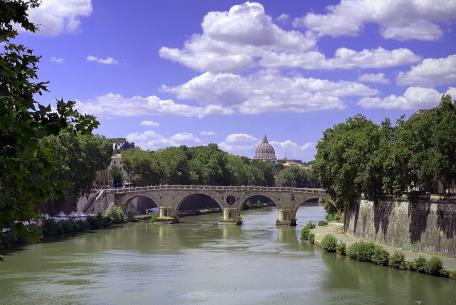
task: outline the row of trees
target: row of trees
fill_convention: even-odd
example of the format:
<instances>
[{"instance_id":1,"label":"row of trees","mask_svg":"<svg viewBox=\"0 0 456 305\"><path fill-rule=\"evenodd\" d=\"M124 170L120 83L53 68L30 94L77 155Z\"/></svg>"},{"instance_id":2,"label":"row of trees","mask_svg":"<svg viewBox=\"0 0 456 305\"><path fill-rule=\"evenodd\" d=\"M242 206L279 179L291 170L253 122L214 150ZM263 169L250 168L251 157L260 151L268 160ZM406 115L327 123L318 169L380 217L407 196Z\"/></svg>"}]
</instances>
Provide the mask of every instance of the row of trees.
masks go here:
<instances>
[{"instance_id":1,"label":"row of trees","mask_svg":"<svg viewBox=\"0 0 456 305\"><path fill-rule=\"evenodd\" d=\"M456 181L456 101L452 100L451 96L445 95L437 107L414 116L406 122L402 116L393 127L389 119L385 119L380 125L375 124L362 115L358 115L350 118L345 122L326 130L323 137L318 143L314 169L322 184L333 198L341 211L355 204L359 199L362 193L370 200L377 201L386 194L398 196L411 191L430 192L438 180L442 183L447 192Z\"/></svg>"},{"instance_id":2,"label":"row of trees","mask_svg":"<svg viewBox=\"0 0 456 305\"><path fill-rule=\"evenodd\" d=\"M16 220L28 220L36 216L38 205L58 198L64 189L75 195L88 189L88 184L81 183L81 179L92 179L96 168L105 165L104 161L97 162L105 157L98 155L99 146L103 146L101 155L111 154L102 143L102 138L91 136L92 130L100 125L94 116L81 114L74 109L75 101L58 100L53 111L50 105L44 105L35 99L47 90L47 83L38 80L37 74L39 59L30 48L13 42L19 27L32 32L36 32L36 26L28 20L27 10L38 6L39 2L35 0L27 1L0 1L0 174L0 228L11 227ZM93 156L95 150L96 161L84 160L88 156Z\"/></svg>"},{"instance_id":3,"label":"row of trees","mask_svg":"<svg viewBox=\"0 0 456 305\"><path fill-rule=\"evenodd\" d=\"M189 147L184 146L161 149L154 152L149 152L138 149L129 150L122 153L122 159L125 170L129 173L132 183L136 185L175 184L232 185L256 185L273 186L275 169L273 163L255 160L251 160L245 157L241 157L228 154L220 149L216 144L210 144L206 146Z\"/></svg>"},{"instance_id":4,"label":"row of trees","mask_svg":"<svg viewBox=\"0 0 456 305\"><path fill-rule=\"evenodd\" d=\"M310 172L298 167L289 167L279 171L280 167L271 162L260 161L226 153L215 144L210 144L206 146L189 147L185 146L167 148L152 152L144 151L137 148L122 152L122 158L124 169L129 173L132 184L140 186L162 184L192 184L215 185L248 185L306 187L319 187L318 181Z\"/></svg>"}]
</instances>

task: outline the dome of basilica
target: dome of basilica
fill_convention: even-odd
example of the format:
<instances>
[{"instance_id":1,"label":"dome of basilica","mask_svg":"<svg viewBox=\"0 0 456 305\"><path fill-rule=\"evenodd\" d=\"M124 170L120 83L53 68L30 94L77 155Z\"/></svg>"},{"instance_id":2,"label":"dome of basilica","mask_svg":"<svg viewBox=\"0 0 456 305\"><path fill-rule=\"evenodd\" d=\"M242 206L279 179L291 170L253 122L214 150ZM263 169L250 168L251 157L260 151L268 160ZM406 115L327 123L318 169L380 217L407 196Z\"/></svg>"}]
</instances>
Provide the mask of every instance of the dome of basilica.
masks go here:
<instances>
[{"instance_id":1,"label":"dome of basilica","mask_svg":"<svg viewBox=\"0 0 456 305\"><path fill-rule=\"evenodd\" d=\"M268 141L266 135L265 135L262 141L257 147L255 153L254 159L261 160L275 161L276 160L275 151L272 145L268 143Z\"/></svg>"}]
</instances>

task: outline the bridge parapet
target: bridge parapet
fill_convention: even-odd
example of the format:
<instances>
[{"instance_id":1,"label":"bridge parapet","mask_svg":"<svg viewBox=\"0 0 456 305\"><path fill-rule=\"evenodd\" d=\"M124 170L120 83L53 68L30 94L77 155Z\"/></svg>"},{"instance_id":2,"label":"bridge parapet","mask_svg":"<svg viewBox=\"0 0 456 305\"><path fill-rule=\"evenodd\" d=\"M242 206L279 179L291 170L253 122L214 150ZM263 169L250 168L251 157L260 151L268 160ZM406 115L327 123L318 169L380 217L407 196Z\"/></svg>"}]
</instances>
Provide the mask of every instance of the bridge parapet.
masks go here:
<instances>
[{"instance_id":1,"label":"bridge parapet","mask_svg":"<svg viewBox=\"0 0 456 305\"><path fill-rule=\"evenodd\" d=\"M187 190L194 191L249 191L274 192L301 193L316 193L325 194L327 190L320 188L304 188L282 187L249 186L223 186L201 185L152 185L150 186L134 187L114 188L106 189L104 190L119 193L125 193L138 192L152 190L176 190L183 191Z\"/></svg>"}]
</instances>

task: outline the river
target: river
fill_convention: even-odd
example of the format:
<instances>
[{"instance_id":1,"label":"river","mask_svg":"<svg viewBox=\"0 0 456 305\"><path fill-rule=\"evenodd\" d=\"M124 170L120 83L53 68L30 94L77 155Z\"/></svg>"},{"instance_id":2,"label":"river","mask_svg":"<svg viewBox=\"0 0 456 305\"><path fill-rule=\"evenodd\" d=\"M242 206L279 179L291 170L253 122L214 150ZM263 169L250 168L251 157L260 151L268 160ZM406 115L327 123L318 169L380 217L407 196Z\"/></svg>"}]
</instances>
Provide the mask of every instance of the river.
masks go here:
<instances>
[{"instance_id":1,"label":"river","mask_svg":"<svg viewBox=\"0 0 456 305\"><path fill-rule=\"evenodd\" d=\"M320 207L301 207L298 212L298 228L276 228L275 223L277 212L275 208L243 211L243 226L217 225L218 215L205 215L183 218L184 223L173 225L156 225L144 222L126 224L122 227L86 233L57 242L30 245L6 257L6 263L0 263L0 304L28 305L39 304L87 304L106 305L110 304L187 305L295 304L323 305L332 304L420 304L425 305L456 304L456 280L440 278L358 262L324 253L320 250L299 240L299 227L310 219L315 222L324 218L324 210Z\"/></svg>"}]
</instances>

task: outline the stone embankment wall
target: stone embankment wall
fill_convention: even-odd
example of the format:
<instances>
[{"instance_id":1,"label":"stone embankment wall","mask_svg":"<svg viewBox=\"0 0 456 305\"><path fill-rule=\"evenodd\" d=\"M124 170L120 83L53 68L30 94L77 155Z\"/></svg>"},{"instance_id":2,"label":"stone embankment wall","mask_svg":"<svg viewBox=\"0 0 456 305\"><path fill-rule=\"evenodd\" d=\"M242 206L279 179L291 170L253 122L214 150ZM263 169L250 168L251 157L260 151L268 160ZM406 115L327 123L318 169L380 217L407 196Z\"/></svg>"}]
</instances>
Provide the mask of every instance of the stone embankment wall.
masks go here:
<instances>
[{"instance_id":1,"label":"stone embankment wall","mask_svg":"<svg viewBox=\"0 0 456 305\"><path fill-rule=\"evenodd\" d=\"M404 201L381 201L375 205L372 201L362 200L355 210L349 213L348 233L361 238L408 250L414 250L437 254L442 254L450 256L456 256L456 201L444 201L432 202L428 199L418 199L412 202Z\"/></svg>"}]
</instances>

